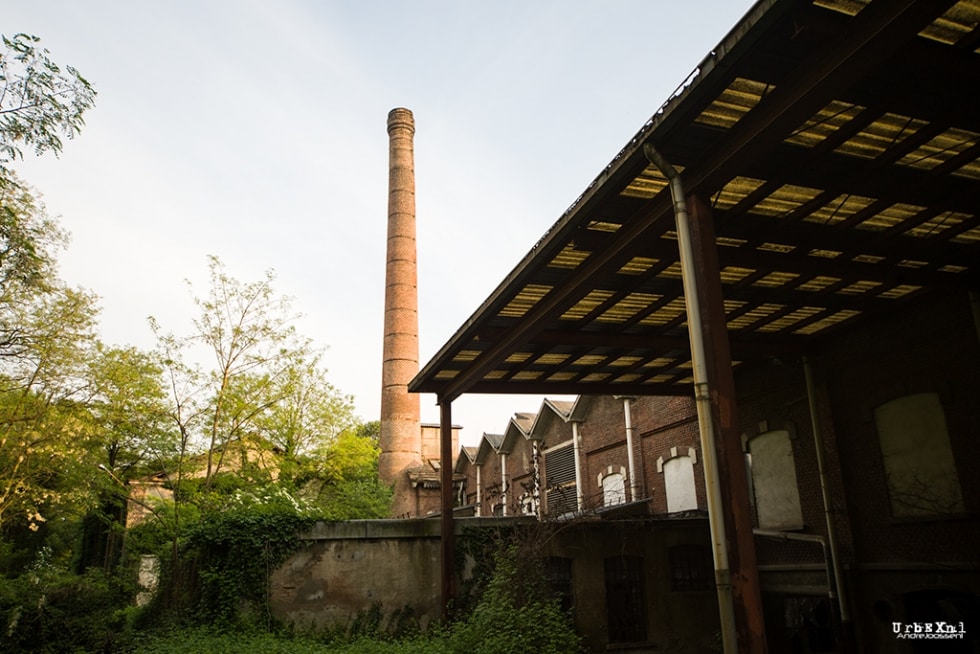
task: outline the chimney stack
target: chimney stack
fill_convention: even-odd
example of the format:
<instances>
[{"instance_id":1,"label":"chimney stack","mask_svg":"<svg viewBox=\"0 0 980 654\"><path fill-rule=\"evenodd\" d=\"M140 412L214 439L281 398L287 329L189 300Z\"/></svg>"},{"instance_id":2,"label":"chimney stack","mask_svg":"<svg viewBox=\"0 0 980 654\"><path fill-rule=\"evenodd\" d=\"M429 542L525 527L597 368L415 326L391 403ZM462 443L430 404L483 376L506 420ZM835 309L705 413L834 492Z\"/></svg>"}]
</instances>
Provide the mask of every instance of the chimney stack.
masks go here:
<instances>
[{"instance_id":1,"label":"chimney stack","mask_svg":"<svg viewBox=\"0 0 980 654\"><path fill-rule=\"evenodd\" d=\"M394 502L391 515L398 517L417 514L417 507L407 471L422 464L422 444L419 395L408 393L408 384L419 371L415 194L413 139L415 130L413 114L408 109L396 108L389 113L387 124L389 139L389 188L382 386L379 475L386 484L394 484Z\"/></svg>"}]
</instances>

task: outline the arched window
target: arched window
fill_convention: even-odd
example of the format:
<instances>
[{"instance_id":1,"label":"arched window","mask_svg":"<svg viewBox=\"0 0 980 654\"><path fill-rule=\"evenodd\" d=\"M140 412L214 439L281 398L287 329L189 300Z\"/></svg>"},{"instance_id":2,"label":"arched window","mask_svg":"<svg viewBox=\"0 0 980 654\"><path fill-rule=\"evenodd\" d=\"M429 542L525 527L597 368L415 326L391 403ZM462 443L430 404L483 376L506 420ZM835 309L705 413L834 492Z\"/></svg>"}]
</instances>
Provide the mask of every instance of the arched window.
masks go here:
<instances>
[{"instance_id":1,"label":"arched window","mask_svg":"<svg viewBox=\"0 0 980 654\"><path fill-rule=\"evenodd\" d=\"M748 449L751 465L751 480L759 528L785 530L803 528L803 523L792 443L789 430L776 430L760 434L748 440Z\"/></svg>"},{"instance_id":2,"label":"arched window","mask_svg":"<svg viewBox=\"0 0 980 654\"><path fill-rule=\"evenodd\" d=\"M625 503L626 499L625 474L625 469L621 467L617 469L610 466L605 473L599 475L599 483L602 490L602 506L611 506Z\"/></svg>"},{"instance_id":3,"label":"arched window","mask_svg":"<svg viewBox=\"0 0 980 654\"><path fill-rule=\"evenodd\" d=\"M665 461L662 457L657 460L657 468L664 476L664 480L666 495L667 511L671 513L698 509L694 470L693 466L696 462L696 452L695 448L680 449L674 446L670 452L671 457Z\"/></svg>"},{"instance_id":4,"label":"arched window","mask_svg":"<svg viewBox=\"0 0 980 654\"><path fill-rule=\"evenodd\" d=\"M899 517L954 515L964 512L964 504L947 428L944 411L938 395L934 393L923 393L898 398L880 406L874 412L893 515Z\"/></svg>"}]
</instances>

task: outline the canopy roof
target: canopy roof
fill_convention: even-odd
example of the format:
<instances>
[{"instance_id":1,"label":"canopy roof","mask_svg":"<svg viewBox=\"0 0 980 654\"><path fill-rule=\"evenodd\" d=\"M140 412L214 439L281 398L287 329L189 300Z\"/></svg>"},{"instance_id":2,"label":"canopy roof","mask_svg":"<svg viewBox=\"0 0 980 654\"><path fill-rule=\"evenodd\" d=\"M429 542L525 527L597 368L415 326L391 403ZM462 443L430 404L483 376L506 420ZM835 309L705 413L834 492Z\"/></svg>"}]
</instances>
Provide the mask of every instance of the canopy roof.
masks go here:
<instances>
[{"instance_id":1,"label":"canopy roof","mask_svg":"<svg viewBox=\"0 0 980 654\"><path fill-rule=\"evenodd\" d=\"M712 209L733 364L806 350L817 340L937 291L978 288L980 248L980 1L764 0L756 4L669 101L650 120L411 382L410 391L435 393L448 402L463 393L690 394L691 365L673 209L666 178L645 157L642 145L650 142L680 172L687 193L703 197Z\"/></svg>"}]
</instances>

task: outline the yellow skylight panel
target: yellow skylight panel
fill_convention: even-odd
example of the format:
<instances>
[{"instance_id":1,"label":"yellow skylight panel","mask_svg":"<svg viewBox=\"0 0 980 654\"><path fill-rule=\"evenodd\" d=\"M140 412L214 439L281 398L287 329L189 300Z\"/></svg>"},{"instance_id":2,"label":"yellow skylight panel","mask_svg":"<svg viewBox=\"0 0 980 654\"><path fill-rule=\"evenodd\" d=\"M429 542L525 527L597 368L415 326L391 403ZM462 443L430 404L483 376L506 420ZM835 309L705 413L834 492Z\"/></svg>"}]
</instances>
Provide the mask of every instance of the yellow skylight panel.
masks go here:
<instances>
[{"instance_id":1,"label":"yellow skylight panel","mask_svg":"<svg viewBox=\"0 0 980 654\"><path fill-rule=\"evenodd\" d=\"M874 159L927 125L926 121L890 113L886 113L850 139L836 148L835 152L866 159Z\"/></svg>"},{"instance_id":2,"label":"yellow skylight panel","mask_svg":"<svg viewBox=\"0 0 980 654\"><path fill-rule=\"evenodd\" d=\"M841 195L810 213L804 220L808 222L815 222L821 224L834 224L844 220L872 204L874 199L862 196L846 195Z\"/></svg>"},{"instance_id":3,"label":"yellow skylight panel","mask_svg":"<svg viewBox=\"0 0 980 654\"><path fill-rule=\"evenodd\" d=\"M583 298L565 312L561 317L562 320L578 320L584 317L615 294L611 291L596 289L591 291Z\"/></svg>"},{"instance_id":4,"label":"yellow skylight panel","mask_svg":"<svg viewBox=\"0 0 980 654\"><path fill-rule=\"evenodd\" d=\"M700 123L725 128L729 128L736 124L743 116L756 106L767 93L772 91L774 87L765 83L743 78L736 78L694 121Z\"/></svg>"},{"instance_id":5,"label":"yellow skylight panel","mask_svg":"<svg viewBox=\"0 0 980 654\"><path fill-rule=\"evenodd\" d=\"M776 217L786 215L819 195L821 190L812 188L788 184L781 187L759 202L751 209L752 213Z\"/></svg>"},{"instance_id":6,"label":"yellow skylight panel","mask_svg":"<svg viewBox=\"0 0 980 654\"><path fill-rule=\"evenodd\" d=\"M574 269L589 257L591 252L576 249L574 243L569 243L549 262L548 267L552 268L569 269Z\"/></svg>"},{"instance_id":7,"label":"yellow skylight panel","mask_svg":"<svg viewBox=\"0 0 980 654\"><path fill-rule=\"evenodd\" d=\"M547 285L529 284L506 306L502 309L498 315L502 317L521 317L548 293L552 287Z\"/></svg>"},{"instance_id":8,"label":"yellow skylight panel","mask_svg":"<svg viewBox=\"0 0 980 654\"><path fill-rule=\"evenodd\" d=\"M791 135L785 139L786 142L807 147L814 147L847 123L862 111L864 107L841 101L833 100L807 121Z\"/></svg>"},{"instance_id":9,"label":"yellow skylight panel","mask_svg":"<svg viewBox=\"0 0 980 654\"><path fill-rule=\"evenodd\" d=\"M739 176L730 180L712 199L712 205L715 209L722 210L730 209L741 201L749 194L753 192L764 184L764 180Z\"/></svg>"}]
</instances>

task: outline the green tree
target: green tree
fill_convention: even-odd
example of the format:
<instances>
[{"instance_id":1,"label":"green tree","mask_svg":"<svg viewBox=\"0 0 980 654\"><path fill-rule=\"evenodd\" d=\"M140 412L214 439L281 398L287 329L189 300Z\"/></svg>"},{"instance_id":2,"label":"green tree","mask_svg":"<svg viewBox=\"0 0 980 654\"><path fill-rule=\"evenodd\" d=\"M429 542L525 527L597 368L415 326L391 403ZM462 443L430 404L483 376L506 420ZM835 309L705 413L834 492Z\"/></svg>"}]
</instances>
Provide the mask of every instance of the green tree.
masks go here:
<instances>
[{"instance_id":1,"label":"green tree","mask_svg":"<svg viewBox=\"0 0 980 654\"><path fill-rule=\"evenodd\" d=\"M0 54L0 186L6 185L8 172L7 164L23 157L22 146L31 147L37 155L51 150L56 154L62 150L62 136L70 139L77 135L84 124L83 114L94 105L96 92L89 82L73 67L67 66L63 69L51 59L49 51L39 46L39 37L23 34L17 34L12 37L2 36L3 50Z\"/></svg>"}]
</instances>

